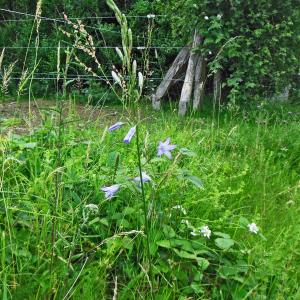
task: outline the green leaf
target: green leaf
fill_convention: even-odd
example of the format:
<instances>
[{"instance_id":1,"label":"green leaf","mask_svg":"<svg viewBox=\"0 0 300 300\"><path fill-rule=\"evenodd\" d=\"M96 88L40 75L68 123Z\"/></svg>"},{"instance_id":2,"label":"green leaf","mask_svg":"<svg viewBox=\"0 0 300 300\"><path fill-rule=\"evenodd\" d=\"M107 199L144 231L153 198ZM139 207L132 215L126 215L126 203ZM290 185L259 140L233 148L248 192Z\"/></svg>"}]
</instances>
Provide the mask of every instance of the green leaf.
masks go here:
<instances>
[{"instance_id":1,"label":"green leaf","mask_svg":"<svg viewBox=\"0 0 300 300\"><path fill-rule=\"evenodd\" d=\"M196 176L187 176L186 179L192 183L197 187L199 188L203 188L203 183L201 179Z\"/></svg>"},{"instance_id":2,"label":"green leaf","mask_svg":"<svg viewBox=\"0 0 300 300\"><path fill-rule=\"evenodd\" d=\"M214 235L227 239L230 239L230 235L220 232L214 232Z\"/></svg>"},{"instance_id":3,"label":"green leaf","mask_svg":"<svg viewBox=\"0 0 300 300\"><path fill-rule=\"evenodd\" d=\"M239 220L240 225L244 227L248 227L246 226L251 222L247 221L249 220L244 217L240 217Z\"/></svg>"},{"instance_id":4,"label":"green leaf","mask_svg":"<svg viewBox=\"0 0 300 300\"><path fill-rule=\"evenodd\" d=\"M163 225L163 232L167 238L172 238L176 236L176 234L172 227L171 227L168 225Z\"/></svg>"},{"instance_id":5,"label":"green leaf","mask_svg":"<svg viewBox=\"0 0 300 300\"><path fill-rule=\"evenodd\" d=\"M162 241L157 241L156 244L161 247L165 248L170 249L172 248L170 240L160 240Z\"/></svg>"},{"instance_id":6,"label":"green leaf","mask_svg":"<svg viewBox=\"0 0 300 300\"><path fill-rule=\"evenodd\" d=\"M178 177L181 179L187 180L189 181L199 188L203 188L203 184L202 180L198 177L191 174L189 170L183 169L181 169L180 168Z\"/></svg>"},{"instance_id":7,"label":"green leaf","mask_svg":"<svg viewBox=\"0 0 300 300\"><path fill-rule=\"evenodd\" d=\"M182 239L183 240L178 239L174 239L173 241L172 239L172 245L174 242L174 245L181 248L186 251L192 252L194 251L194 247L193 249L191 241L186 240Z\"/></svg>"},{"instance_id":8,"label":"green leaf","mask_svg":"<svg viewBox=\"0 0 300 300\"><path fill-rule=\"evenodd\" d=\"M135 213L137 211L133 208L131 207L127 207L123 210L123 214L126 215L131 215Z\"/></svg>"},{"instance_id":9,"label":"green leaf","mask_svg":"<svg viewBox=\"0 0 300 300\"><path fill-rule=\"evenodd\" d=\"M199 258L195 255L197 254L190 253L186 251L182 250L179 250L175 248L173 249L174 251L179 257L189 259L197 260Z\"/></svg>"},{"instance_id":10,"label":"green leaf","mask_svg":"<svg viewBox=\"0 0 300 300\"><path fill-rule=\"evenodd\" d=\"M180 150L180 154L181 152L182 154L190 157L194 157L198 155L194 152L186 148L181 148Z\"/></svg>"},{"instance_id":11,"label":"green leaf","mask_svg":"<svg viewBox=\"0 0 300 300\"><path fill-rule=\"evenodd\" d=\"M88 224L90 226L94 224L95 223L96 223L100 222L100 218L98 217L94 218L96 219L91 220Z\"/></svg>"},{"instance_id":12,"label":"green leaf","mask_svg":"<svg viewBox=\"0 0 300 300\"><path fill-rule=\"evenodd\" d=\"M234 240L226 238L217 238L215 241L216 246L223 250L227 250L231 248L234 244L235 243Z\"/></svg>"},{"instance_id":13,"label":"green leaf","mask_svg":"<svg viewBox=\"0 0 300 300\"><path fill-rule=\"evenodd\" d=\"M122 228L130 228L130 223L125 219L120 219L122 220L117 220L118 227L119 226Z\"/></svg>"},{"instance_id":14,"label":"green leaf","mask_svg":"<svg viewBox=\"0 0 300 300\"><path fill-rule=\"evenodd\" d=\"M132 239L128 238L130 237L125 236L125 238L124 236L122 240L123 246L123 247L129 250L132 250L133 248L133 244Z\"/></svg>"},{"instance_id":15,"label":"green leaf","mask_svg":"<svg viewBox=\"0 0 300 300\"><path fill-rule=\"evenodd\" d=\"M203 271L207 269L210 263L209 262L207 259L201 257L197 257L197 263L199 266Z\"/></svg>"}]
</instances>

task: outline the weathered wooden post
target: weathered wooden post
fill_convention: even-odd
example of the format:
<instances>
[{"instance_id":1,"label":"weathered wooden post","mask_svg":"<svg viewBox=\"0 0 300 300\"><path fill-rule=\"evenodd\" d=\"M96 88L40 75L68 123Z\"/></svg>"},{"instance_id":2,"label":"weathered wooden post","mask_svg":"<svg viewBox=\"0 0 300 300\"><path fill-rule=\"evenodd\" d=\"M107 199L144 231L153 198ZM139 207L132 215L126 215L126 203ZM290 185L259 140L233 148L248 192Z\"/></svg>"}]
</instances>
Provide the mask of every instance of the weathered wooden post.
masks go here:
<instances>
[{"instance_id":1,"label":"weathered wooden post","mask_svg":"<svg viewBox=\"0 0 300 300\"><path fill-rule=\"evenodd\" d=\"M193 110L196 111L200 108L203 102L204 93L205 89L206 75L206 70L207 62L205 59L204 55L200 55L197 62L195 74L194 91L193 106Z\"/></svg>"},{"instance_id":2,"label":"weathered wooden post","mask_svg":"<svg viewBox=\"0 0 300 300\"><path fill-rule=\"evenodd\" d=\"M195 29L192 49L191 51L187 69L184 82L181 93L181 97L179 103L179 114L180 116L184 116L186 114L187 108L191 98L193 88L193 84L195 75L195 71L199 55L199 54L195 53L193 50L200 45L202 39L201 37Z\"/></svg>"},{"instance_id":3,"label":"weathered wooden post","mask_svg":"<svg viewBox=\"0 0 300 300\"><path fill-rule=\"evenodd\" d=\"M157 89L155 94L152 95L152 105L155 110L159 110L160 108L160 101L161 99L166 93L172 84L176 81L176 77L183 72L190 55L190 46L185 46L179 53L162 81Z\"/></svg>"}]
</instances>

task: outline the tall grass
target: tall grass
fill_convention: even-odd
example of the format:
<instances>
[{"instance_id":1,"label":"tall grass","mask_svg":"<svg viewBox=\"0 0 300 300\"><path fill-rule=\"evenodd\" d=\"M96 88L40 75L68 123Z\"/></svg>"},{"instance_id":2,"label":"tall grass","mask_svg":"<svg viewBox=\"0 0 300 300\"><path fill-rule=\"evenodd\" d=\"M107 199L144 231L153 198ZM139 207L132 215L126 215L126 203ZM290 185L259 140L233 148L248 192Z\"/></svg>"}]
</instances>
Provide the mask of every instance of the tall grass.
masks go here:
<instances>
[{"instance_id":1,"label":"tall grass","mask_svg":"<svg viewBox=\"0 0 300 300\"><path fill-rule=\"evenodd\" d=\"M62 75L64 103L57 93L56 107L40 112L43 121L28 135L2 135L0 139L1 162L0 193L1 266L0 275L0 288L2 299L233 299L297 299L300 274L297 265L300 260L298 249L300 241L299 211L300 167L299 115L286 109L274 110L274 106L243 110L236 106L230 106L224 112L220 106L218 112L200 117L195 115L185 119L178 118L172 109L157 113L149 112L147 107L141 104L144 78L132 56L132 34L126 19L112 1L107 1L115 13L121 29L123 48L116 51L122 63L122 70L112 69L115 84L108 83L120 101L119 114L113 118L103 111L99 119L84 119L74 111L73 99L67 97L67 74L72 56L87 71L96 76L104 71L97 58L93 41L80 21L76 24L66 20L76 31L74 46L66 55L65 67L61 65L60 45L57 54L57 89ZM158 145L168 137L178 146L172 150L173 157L158 156ZM82 63L75 53L76 47L94 59L96 70ZM103 187L116 185L120 186L111 198L103 193ZM36 52L34 69L26 78L31 80L38 63L37 56L39 36L37 23ZM136 129L135 138L124 143L124 137L130 127ZM124 121L123 126L111 132L107 128L117 121ZM40 23L39 16L41 9L38 2L36 21ZM144 64L146 74L148 66L146 58ZM151 179L144 180L145 172ZM259 227L253 231L250 224ZM30 82L29 94L33 95ZM150 36L153 29L150 23Z\"/></svg>"},{"instance_id":2,"label":"tall grass","mask_svg":"<svg viewBox=\"0 0 300 300\"><path fill-rule=\"evenodd\" d=\"M171 112L149 114L143 109L148 122L140 127L141 164L154 181L145 185L145 196L151 203L150 251L153 275L149 276L140 259L147 256L142 229L144 224L143 209L139 189L129 179L138 176L134 143L125 146L122 141L127 128L108 133L106 127L115 121L110 118L101 118L94 122L70 122L76 115L64 115L65 128L59 137L59 124L53 122L50 111L46 113L45 122L30 136L2 137L1 142L1 248L1 291L3 299L43 299L51 297L58 299L102 299L113 298L114 293L118 299L149 299L151 286L157 299L177 299L184 297L223 299L297 299L299 276L299 204L299 116L286 112L274 112L265 108L258 111L250 110L244 117L232 117L230 112L220 114L220 127L212 133L210 117L200 118L194 117L185 121L179 119ZM179 156L171 162L167 159L155 158L157 142L168 136L178 145L176 152ZM112 175L123 187L113 199L107 201L100 189ZM210 240L200 236L194 237L189 233L205 224L213 231ZM235 243L229 249L219 248L216 240L227 236ZM244 224L245 220L258 224L261 236L251 233ZM59 172L60 209L53 211L52 206L57 196L57 176ZM60 140L61 162L57 166L57 144ZM56 237L52 244L52 221L56 223ZM87 204L93 204L98 208L92 211Z\"/></svg>"}]
</instances>

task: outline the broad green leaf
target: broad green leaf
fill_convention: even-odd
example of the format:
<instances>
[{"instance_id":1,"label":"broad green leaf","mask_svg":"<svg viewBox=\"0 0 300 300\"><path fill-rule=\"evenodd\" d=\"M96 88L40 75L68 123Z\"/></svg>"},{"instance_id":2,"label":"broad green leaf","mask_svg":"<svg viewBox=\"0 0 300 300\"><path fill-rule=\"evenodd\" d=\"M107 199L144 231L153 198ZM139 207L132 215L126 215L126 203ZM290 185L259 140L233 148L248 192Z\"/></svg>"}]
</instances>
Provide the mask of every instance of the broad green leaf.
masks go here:
<instances>
[{"instance_id":1,"label":"broad green leaf","mask_svg":"<svg viewBox=\"0 0 300 300\"><path fill-rule=\"evenodd\" d=\"M126 207L123 211L123 214L126 215L133 215L131 214L135 213L136 210L134 208L130 207Z\"/></svg>"},{"instance_id":2,"label":"broad green leaf","mask_svg":"<svg viewBox=\"0 0 300 300\"><path fill-rule=\"evenodd\" d=\"M191 241L186 240L182 239L183 240L178 239L174 239L173 241L172 239L172 245L174 242L174 245L181 248L186 251L192 252L194 251L194 247L193 249Z\"/></svg>"},{"instance_id":3,"label":"broad green leaf","mask_svg":"<svg viewBox=\"0 0 300 300\"><path fill-rule=\"evenodd\" d=\"M214 235L227 239L230 239L230 235L220 232L214 232Z\"/></svg>"},{"instance_id":4,"label":"broad green leaf","mask_svg":"<svg viewBox=\"0 0 300 300\"><path fill-rule=\"evenodd\" d=\"M244 227L248 227L246 226L251 222L247 221L249 220L244 217L240 217L239 220L240 225Z\"/></svg>"},{"instance_id":5,"label":"broad green leaf","mask_svg":"<svg viewBox=\"0 0 300 300\"><path fill-rule=\"evenodd\" d=\"M101 220L100 218L100 223L106 226L109 226L109 223L107 219L106 218L102 218Z\"/></svg>"},{"instance_id":6,"label":"broad green leaf","mask_svg":"<svg viewBox=\"0 0 300 300\"><path fill-rule=\"evenodd\" d=\"M179 250L175 248L173 249L174 251L179 257L189 259L197 260L197 256L195 254L191 253L188 252L183 250Z\"/></svg>"},{"instance_id":7,"label":"broad green leaf","mask_svg":"<svg viewBox=\"0 0 300 300\"><path fill-rule=\"evenodd\" d=\"M191 174L189 170L183 169L181 169L180 168L178 177L181 179L187 180L189 181L199 188L203 188L203 184L202 180L198 177Z\"/></svg>"},{"instance_id":8,"label":"broad green leaf","mask_svg":"<svg viewBox=\"0 0 300 300\"><path fill-rule=\"evenodd\" d=\"M89 226L93 225L95 223L100 222L100 218L98 217L95 218L88 223Z\"/></svg>"},{"instance_id":9,"label":"broad green leaf","mask_svg":"<svg viewBox=\"0 0 300 300\"><path fill-rule=\"evenodd\" d=\"M172 238L176 236L176 234L172 227L168 225L163 225L163 233L164 233L166 237L171 238Z\"/></svg>"},{"instance_id":10,"label":"broad green leaf","mask_svg":"<svg viewBox=\"0 0 300 300\"><path fill-rule=\"evenodd\" d=\"M156 244L161 247L170 249L172 248L170 240L160 240L162 241L157 241Z\"/></svg>"},{"instance_id":11,"label":"broad green leaf","mask_svg":"<svg viewBox=\"0 0 300 300\"><path fill-rule=\"evenodd\" d=\"M199 266L203 271L207 269L210 263L209 262L207 259L201 257L197 257L197 263Z\"/></svg>"},{"instance_id":12,"label":"broad green leaf","mask_svg":"<svg viewBox=\"0 0 300 300\"><path fill-rule=\"evenodd\" d=\"M201 179L196 176L187 176L186 179L192 183L197 187L199 188L203 188L203 183Z\"/></svg>"},{"instance_id":13,"label":"broad green leaf","mask_svg":"<svg viewBox=\"0 0 300 300\"><path fill-rule=\"evenodd\" d=\"M220 249L227 250L231 248L234 244L234 241L232 239L222 238L217 238L215 241L216 246L220 248Z\"/></svg>"},{"instance_id":14,"label":"broad green leaf","mask_svg":"<svg viewBox=\"0 0 300 300\"><path fill-rule=\"evenodd\" d=\"M190 157L194 157L198 155L194 152L186 148L181 148L180 151L182 154Z\"/></svg>"}]
</instances>

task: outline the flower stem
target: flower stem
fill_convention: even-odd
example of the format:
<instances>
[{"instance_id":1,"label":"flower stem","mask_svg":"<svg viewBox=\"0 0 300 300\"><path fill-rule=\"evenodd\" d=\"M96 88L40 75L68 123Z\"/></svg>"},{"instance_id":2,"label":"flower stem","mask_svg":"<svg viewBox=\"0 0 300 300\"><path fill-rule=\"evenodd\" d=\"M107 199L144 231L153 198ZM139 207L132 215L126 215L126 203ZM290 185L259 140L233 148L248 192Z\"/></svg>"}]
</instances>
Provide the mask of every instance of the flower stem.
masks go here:
<instances>
[{"instance_id":1,"label":"flower stem","mask_svg":"<svg viewBox=\"0 0 300 300\"><path fill-rule=\"evenodd\" d=\"M141 187L143 204L145 229L146 241L147 247L146 245L147 258L149 266L149 275L150 281L152 278L152 271L151 260L150 249L149 230L149 224L147 216L147 203L145 195L144 184L142 174L141 154L141 152L139 142L139 124L137 124L136 129L136 142L137 152L138 162L139 172ZM153 293L151 286L151 294ZM153 294L152 297L153 299Z\"/></svg>"}]
</instances>

